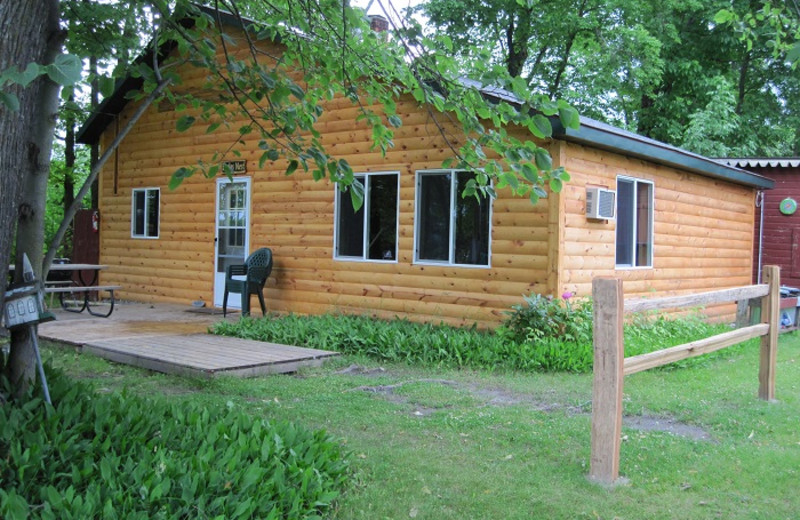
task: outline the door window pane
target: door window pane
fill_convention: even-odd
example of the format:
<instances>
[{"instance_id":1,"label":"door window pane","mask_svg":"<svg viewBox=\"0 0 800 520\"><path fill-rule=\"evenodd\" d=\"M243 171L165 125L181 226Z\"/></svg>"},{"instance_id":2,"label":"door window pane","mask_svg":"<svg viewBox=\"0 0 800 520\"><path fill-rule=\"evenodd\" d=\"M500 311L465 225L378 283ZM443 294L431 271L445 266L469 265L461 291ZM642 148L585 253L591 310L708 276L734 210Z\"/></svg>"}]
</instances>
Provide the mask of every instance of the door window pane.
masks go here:
<instances>
[{"instance_id":1,"label":"door window pane","mask_svg":"<svg viewBox=\"0 0 800 520\"><path fill-rule=\"evenodd\" d=\"M228 265L243 264L245 259L247 246L246 242L248 221L247 192L248 186L247 182L231 182L218 183L218 201L219 205L217 219L217 272L224 273Z\"/></svg>"}]
</instances>

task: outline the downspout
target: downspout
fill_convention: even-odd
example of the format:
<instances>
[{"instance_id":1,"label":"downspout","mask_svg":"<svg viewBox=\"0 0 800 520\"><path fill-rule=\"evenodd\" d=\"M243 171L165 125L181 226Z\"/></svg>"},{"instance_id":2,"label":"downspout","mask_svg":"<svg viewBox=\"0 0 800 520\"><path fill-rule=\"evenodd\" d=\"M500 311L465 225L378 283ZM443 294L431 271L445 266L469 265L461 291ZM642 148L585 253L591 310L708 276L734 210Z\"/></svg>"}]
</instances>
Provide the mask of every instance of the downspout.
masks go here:
<instances>
[{"instance_id":1,"label":"downspout","mask_svg":"<svg viewBox=\"0 0 800 520\"><path fill-rule=\"evenodd\" d=\"M760 217L758 239L758 258L757 283L761 285L762 272L763 240L764 212L764 203L765 193L762 191L758 191L756 197L755 206L760 209Z\"/></svg>"}]
</instances>

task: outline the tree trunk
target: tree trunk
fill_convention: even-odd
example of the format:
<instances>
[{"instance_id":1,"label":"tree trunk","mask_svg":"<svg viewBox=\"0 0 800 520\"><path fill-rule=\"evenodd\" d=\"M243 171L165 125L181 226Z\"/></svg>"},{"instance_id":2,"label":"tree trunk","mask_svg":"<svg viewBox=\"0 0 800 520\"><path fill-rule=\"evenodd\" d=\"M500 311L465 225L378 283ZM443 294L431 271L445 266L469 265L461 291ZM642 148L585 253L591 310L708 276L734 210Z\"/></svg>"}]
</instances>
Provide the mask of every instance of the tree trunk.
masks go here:
<instances>
[{"instance_id":1,"label":"tree trunk","mask_svg":"<svg viewBox=\"0 0 800 520\"><path fill-rule=\"evenodd\" d=\"M737 90L737 98L735 110L736 115L741 116L745 100L747 89L747 78L750 66L752 55L752 51L746 51L740 65Z\"/></svg>"},{"instance_id":2,"label":"tree trunk","mask_svg":"<svg viewBox=\"0 0 800 520\"><path fill-rule=\"evenodd\" d=\"M507 65L507 71L513 77L517 77L521 75L525 65L529 56L530 20L529 11L523 11L516 21L512 15L506 30L506 37L508 50Z\"/></svg>"},{"instance_id":3,"label":"tree trunk","mask_svg":"<svg viewBox=\"0 0 800 520\"><path fill-rule=\"evenodd\" d=\"M5 114L0 118L13 117L13 124L0 127L4 139L16 140L23 150L0 148L0 159L14 162L2 171L3 188L7 177L19 176L18 191L13 200L17 215L6 222L17 222L15 264L21 267L23 254L27 254L38 278L41 274L43 254L45 202L51 149L58 107L58 95L60 87L45 76L41 76L20 93L20 111L15 114ZM64 36L59 27L59 0L4 0L0 5L0 17L4 38L0 60L0 69L5 64L24 67L31 62L45 65L51 63L60 51ZM24 393L35 377L35 357L29 329L12 332L9 358L5 371L17 395ZM16 281L21 280L22 269L16 269ZM5 260L2 265L3 279L7 271ZM2 233L12 235L12 230L4 229ZM3 59L9 51L11 57Z\"/></svg>"},{"instance_id":4,"label":"tree trunk","mask_svg":"<svg viewBox=\"0 0 800 520\"><path fill-rule=\"evenodd\" d=\"M558 96L559 91L561 87L561 80L568 64L571 53L571 50L577 36L577 29L568 35L565 45L564 53L558 67L555 77L552 82L549 93L551 98L554 99Z\"/></svg>"},{"instance_id":5,"label":"tree trunk","mask_svg":"<svg viewBox=\"0 0 800 520\"><path fill-rule=\"evenodd\" d=\"M3 87L6 92L17 97L20 104L19 111L12 111L4 105L0 104L0 173L0 196L2 200L0 207L0 222L7 223L15 222L21 191L26 140L23 135L26 126L20 124L20 120L35 110L36 83L28 88L22 89L15 85ZM25 0L0 1L0 32L3 36L3 43L0 47L0 72L12 67L24 68L27 62L40 60L36 40L42 41L43 35L36 27L40 22L37 16L37 2L29 2ZM0 230L0 304L3 304L8 276L8 264L11 256L14 233L14 226L4 225Z\"/></svg>"}]
</instances>

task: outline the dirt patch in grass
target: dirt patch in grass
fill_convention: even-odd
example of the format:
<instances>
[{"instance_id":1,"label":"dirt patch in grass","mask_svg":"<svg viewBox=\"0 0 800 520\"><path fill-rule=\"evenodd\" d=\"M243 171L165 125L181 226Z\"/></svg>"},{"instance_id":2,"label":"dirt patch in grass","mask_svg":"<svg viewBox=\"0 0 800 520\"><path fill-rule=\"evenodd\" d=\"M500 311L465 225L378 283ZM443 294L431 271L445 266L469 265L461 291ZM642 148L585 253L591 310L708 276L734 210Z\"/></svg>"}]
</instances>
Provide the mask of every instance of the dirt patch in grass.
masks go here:
<instances>
[{"instance_id":1,"label":"dirt patch in grass","mask_svg":"<svg viewBox=\"0 0 800 520\"><path fill-rule=\"evenodd\" d=\"M352 364L347 367L338 371L334 372L337 375L352 375L373 376L386 375L386 370L382 367L368 369L360 365Z\"/></svg>"},{"instance_id":2,"label":"dirt patch in grass","mask_svg":"<svg viewBox=\"0 0 800 520\"><path fill-rule=\"evenodd\" d=\"M498 386L488 387L472 383L466 384L450 380L436 379L415 379L391 384L358 386L349 391L360 391L378 394L391 402L399 404L415 404L405 397L396 393L398 389L406 385L421 383L436 384L468 391L474 398L484 402L484 406L504 407L517 405L528 406L536 411L547 412L563 411L575 415L591 413L591 401L576 405L559 402L557 392L553 391L550 399L543 399L541 395L534 395L506 389ZM711 435L701 427L681 422L672 417L644 416L625 416L622 421L625 427L641 431L659 431L699 441L713 441ZM335 373L341 375L384 376L388 373L382 368L367 369L358 365L351 365ZM428 416L437 410L431 408L417 407L413 414L417 416Z\"/></svg>"},{"instance_id":3,"label":"dirt patch in grass","mask_svg":"<svg viewBox=\"0 0 800 520\"><path fill-rule=\"evenodd\" d=\"M707 431L700 427L681 422L675 419L668 417L644 416L625 416L623 419L623 425L629 428L641 431L658 431L667 433L700 441L706 441L713 442L713 439Z\"/></svg>"}]
</instances>

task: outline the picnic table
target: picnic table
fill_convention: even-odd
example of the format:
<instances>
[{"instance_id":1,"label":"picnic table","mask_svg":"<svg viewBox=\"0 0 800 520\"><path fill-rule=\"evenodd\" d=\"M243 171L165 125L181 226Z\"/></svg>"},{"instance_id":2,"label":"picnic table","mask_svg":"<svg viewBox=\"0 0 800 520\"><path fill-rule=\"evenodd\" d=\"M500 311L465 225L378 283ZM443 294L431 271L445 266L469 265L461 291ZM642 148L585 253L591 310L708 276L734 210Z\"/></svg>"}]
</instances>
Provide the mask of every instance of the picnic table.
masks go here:
<instances>
[{"instance_id":1,"label":"picnic table","mask_svg":"<svg viewBox=\"0 0 800 520\"><path fill-rule=\"evenodd\" d=\"M49 294L58 294L61 307L66 311L79 313L85 310L92 315L102 317L109 317L114 310L115 298L114 291L121 289L119 285L97 285L99 272L108 268L109 265L80 263L53 263L50 268L50 273L63 276L48 276L48 280L44 281L44 293ZM105 306L106 302L100 303L99 293L109 293L108 309L104 312L96 310L100 305ZM15 267L12 263L9 267L9 273L15 271Z\"/></svg>"}]
</instances>

